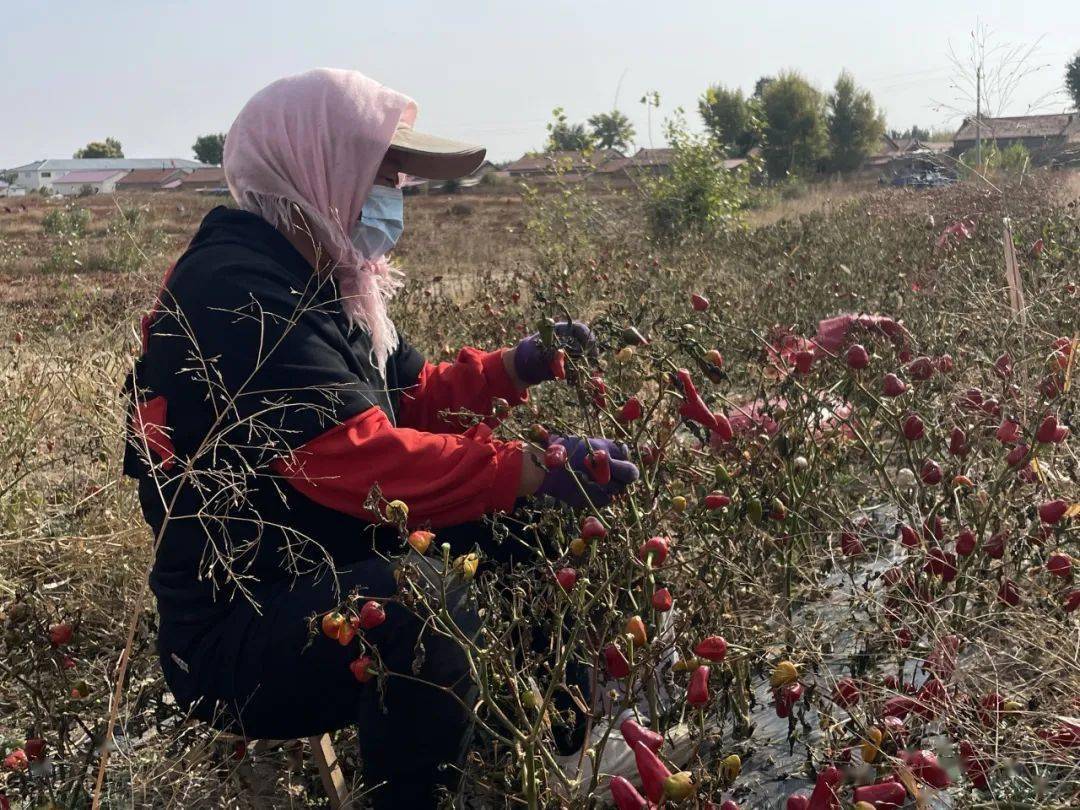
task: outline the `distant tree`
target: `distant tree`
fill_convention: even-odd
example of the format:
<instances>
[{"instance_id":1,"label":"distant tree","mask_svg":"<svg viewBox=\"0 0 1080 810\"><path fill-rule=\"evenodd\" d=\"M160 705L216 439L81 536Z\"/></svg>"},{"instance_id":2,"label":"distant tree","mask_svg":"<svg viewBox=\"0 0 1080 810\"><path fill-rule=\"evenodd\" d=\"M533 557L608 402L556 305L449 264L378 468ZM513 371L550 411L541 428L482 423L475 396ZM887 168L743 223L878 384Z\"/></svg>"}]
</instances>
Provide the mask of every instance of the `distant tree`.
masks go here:
<instances>
[{"instance_id":1,"label":"distant tree","mask_svg":"<svg viewBox=\"0 0 1080 810\"><path fill-rule=\"evenodd\" d=\"M824 100L821 93L797 72L785 72L765 84L761 100L764 119L764 138L763 155L767 172L774 179L781 179L792 173L804 173L816 170L827 152L828 141L824 117Z\"/></svg>"},{"instance_id":2,"label":"distant tree","mask_svg":"<svg viewBox=\"0 0 1080 810\"><path fill-rule=\"evenodd\" d=\"M588 119L588 123L591 128L592 139L598 148L625 150L630 146L635 135L634 127L626 116L616 109L609 112L596 114Z\"/></svg>"},{"instance_id":3,"label":"distant tree","mask_svg":"<svg viewBox=\"0 0 1080 810\"><path fill-rule=\"evenodd\" d=\"M1065 80L1066 89L1071 97L1074 105L1078 109L1080 109L1080 52L1078 52L1071 61L1067 63L1066 69Z\"/></svg>"},{"instance_id":4,"label":"distant tree","mask_svg":"<svg viewBox=\"0 0 1080 810\"><path fill-rule=\"evenodd\" d=\"M752 97L757 98L762 98L767 87L776 80L776 77L770 76L762 76L756 80Z\"/></svg>"},{"instance_id":5,"label":"distant tree","mask_svg":"<svg viewBox=\"0 0 1080 810\"><path fill-rule=\"evenodd\" d=\"M214 133L199 136L193 145L192 149L197 160L202 163L217 166L221 166L225 139L225 133Z\"/></svg>"},{"instance_id":6,"label":"distant tree","mask_svg":"<svg viewBox=\"0 0 1080 810\"><path fill-rule=\"evenodd\" d=\"M749 192L750 168L746 166L730 171L724 167L724 155L711 137L689 132L681 109L665 125L665 136L672 150L670 173L642 180L647 218L654 237L666 241L676 240L691 233L721 229L736 222L747 201Z\"/></svg>"},{"instance_id":7,"label":"distant tree","mask_svg":"<svg viewBox=\"0 0 1080 810\"><path fill-rule=\"evenodd\" d=\"M553 121L547 125L548 139L546 150L550 152L559 151L586 151L593 147L592 137L587 131L584 124L569 124L563 108L558 107L553 110Z\"/></svg>"},{"instance_id":8,"label":"distant tree","mask_svg":"<svg viewBox=\"0 0 1080 810\"><path fill-rule=\"evenodd\" d=\"M4 182L10 184L14 183L17 178L17 172L9 170L0 171L0 182Z\"/></svg>"},{"instance_id":9,"label":"distant tree","mask_svg":"<svg viewBox=\"0 0 1080 810\"><path fill-rule=\"evenodd\" d=\"M72 156L77 159L84 158L123 158L124 156L121 144L117 139L109 137L102 142L91 142L81 149L77 150Z\"/></svg>"},{"instance_id":10,"label":"distant tree","mask_svg":"<svg viewBox=\"0 0 1080 810\"><path fill-rule=\"evenodd\" d=\"M884 117L876 108L871 93L858 87L850 73L843 71L837 80L834 90L828 97L826 115L829 145L829 162L832 170L846 173L856 170L873 150L884 131Z\"/></svg>"},{"instance_id":11,"label":"distant tree","mask_svg":"<svg viewBox=\"0 0 1080 810\"><path fill-rule=\"evenodd\" d=\"M909 138L925 142L932 140L931 136L932 134L930 130L921 128L917 125L914 125L907 130L890 129L887 134L894 139L907 139Z\"/></svg>"},{"instance_id":12,"label":"distant tree","mask_svg":"<svg viewBox=\"0 0 1080 810\"><path fill-rule=\"evenodd\" d=\"M734 154L743 155L757 143L757 119L755 113L756 99L747 100L740 89L731 90L718 84L709 87L698 101L698 109L705 125L715 141Z\"/></svg>"}]
</instances>

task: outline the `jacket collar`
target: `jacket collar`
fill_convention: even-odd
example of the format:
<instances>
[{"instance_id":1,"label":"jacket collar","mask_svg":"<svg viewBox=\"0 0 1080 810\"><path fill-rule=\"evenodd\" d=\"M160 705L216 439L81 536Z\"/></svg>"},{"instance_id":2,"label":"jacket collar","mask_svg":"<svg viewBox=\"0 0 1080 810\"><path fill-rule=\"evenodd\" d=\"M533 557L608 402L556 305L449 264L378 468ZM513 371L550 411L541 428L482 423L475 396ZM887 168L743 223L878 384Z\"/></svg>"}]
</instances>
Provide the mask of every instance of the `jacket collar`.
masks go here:
<instances>
[{"instance_id":1,"label":"jacket collar","mask_svg":"<svg viewBox=\"0 0 1080 810\"><path fill-rule=\"evenodd\" d=\"M274 260L306 282L313 272L312 267L284 235L258 215L238 209L220 206L211 210L204 218L190 246L193 249L213 244L231 243L241 245Z\"/></svg>"}]
</instances>

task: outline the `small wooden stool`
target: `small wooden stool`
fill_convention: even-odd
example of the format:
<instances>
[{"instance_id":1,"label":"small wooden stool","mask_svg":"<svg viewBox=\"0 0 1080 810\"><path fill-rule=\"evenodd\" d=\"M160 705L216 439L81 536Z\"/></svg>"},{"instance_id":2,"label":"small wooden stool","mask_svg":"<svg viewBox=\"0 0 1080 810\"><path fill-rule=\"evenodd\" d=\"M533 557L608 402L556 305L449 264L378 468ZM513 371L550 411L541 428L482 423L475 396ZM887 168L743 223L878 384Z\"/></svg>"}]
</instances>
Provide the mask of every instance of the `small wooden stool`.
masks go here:
<instances>
[{"instance_id":1,"label":"small wooden stool","mask_svg":"<svg viewBox=\"0 0 1080 810\"><path fill-rule=\"evenodd\" d=\"M314 760L318 768L322 785L332 810L350 810L353 806L349 796L349 790L328 733L307 738ZM289 740L279 740L259 739L252 742L251 747L254 753L263 753L272 751L293 741Z\"/></svg>"},{"instance_id":2,"label":"small wooden stool","mask_svg":"<svg viewBox=\"0 0 1080 810\"><path fill-rule=\"evenodd\" d=\"M320 774L321 780L332 810L350 810L351 806L348 789L329 734L318 735L307 738Z\"/></svg>"}]
</instances>

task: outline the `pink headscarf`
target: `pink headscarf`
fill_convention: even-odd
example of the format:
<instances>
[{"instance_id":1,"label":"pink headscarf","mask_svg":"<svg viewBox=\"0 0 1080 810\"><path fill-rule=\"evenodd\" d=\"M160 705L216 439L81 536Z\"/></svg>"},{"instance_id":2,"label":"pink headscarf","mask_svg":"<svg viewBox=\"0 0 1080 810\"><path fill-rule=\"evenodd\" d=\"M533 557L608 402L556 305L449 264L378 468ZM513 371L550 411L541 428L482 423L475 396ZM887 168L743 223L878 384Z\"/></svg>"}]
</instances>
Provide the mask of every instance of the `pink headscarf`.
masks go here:
<instances>
[{"instance_id":1,"label":"pink headscarf","mask_svg":"<svg viewBox=\"0 0 1080 810\"><path fill-rule=\"evenodd\" d=\"M351 243L349 234L374 183L380 165L399 122L412 126L418 113L415 101L353 70L317 69L273 82L250 98L235 120L225 141L223 165L229 189L240 208L259 215L280 230L291 230L291 206L297 206L306 217L316 243L330 256L346 316L370 333L375 364L384 372L386 360L398 343L397 332L385 309L388 301L401 286L400 273L392 269L383 256L366 261Z\"/></svg>"}]
</instances>

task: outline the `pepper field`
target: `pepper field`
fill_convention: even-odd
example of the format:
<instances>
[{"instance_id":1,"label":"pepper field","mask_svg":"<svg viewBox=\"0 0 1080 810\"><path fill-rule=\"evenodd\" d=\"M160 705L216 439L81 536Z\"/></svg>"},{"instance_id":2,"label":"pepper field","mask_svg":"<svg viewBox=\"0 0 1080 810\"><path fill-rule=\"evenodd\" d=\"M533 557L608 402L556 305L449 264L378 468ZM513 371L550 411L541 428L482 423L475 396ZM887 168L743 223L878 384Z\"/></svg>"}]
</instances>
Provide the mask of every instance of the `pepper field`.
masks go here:
<instances>
[{"instance_id":1,"label":"pepper field","mask_svg":"<svg viewBox=\"0 0 1080 810\"><path fill-rule=\"evenodd\" d=\"M483 632L465 645L478 686L477 735L459 799L472 807L604 806L613 800L603 749L619 740L610 718L646 706L664 745L624 773L650 801L670 806L849 807L860 800L882 807L1075 807L1080 801L1080 481L1076 383L1080 325L1080 181L1064 173L1037 173L1006 185L980 181L932 191L872 190L672 245L651 243L635 198L570 190L521 199L516 193L410 198L400 260L410 279L394 314L413 344L440 360L464 345L509 346L547 317L572 316L592 323L602 349L593 368L571 363L568 380L541 388L498 429L498 435L537 441L536 423L558 434L604 435L630 444L643 479L610 508L576 515L549 508L540 520L558 546L512 571L447 563L445 578L473 589L483 610ZM260 754L183 717L165 687L154 653L156 617L145 586L152 541L120 465L124 405L118 392L135 350L138 317L211 200L162 194L56 202L13 198L0 213L0 678L0 794L15 806L108 807L309 806L325 802L315 767L296 745ZM554 752L555 699L571 660L591 666L596 702L588 751L568 762ZM435 601L412 589L423 564L402 531L401 597L450 635ZM359 803L355 728L333 740ZM393 681L359 633L352 645L373 658L371 690ZM517 642L535 632L550 640L545 649ZM437 535L427 557L441 557Z\"/></svg>"}]
</instances>

